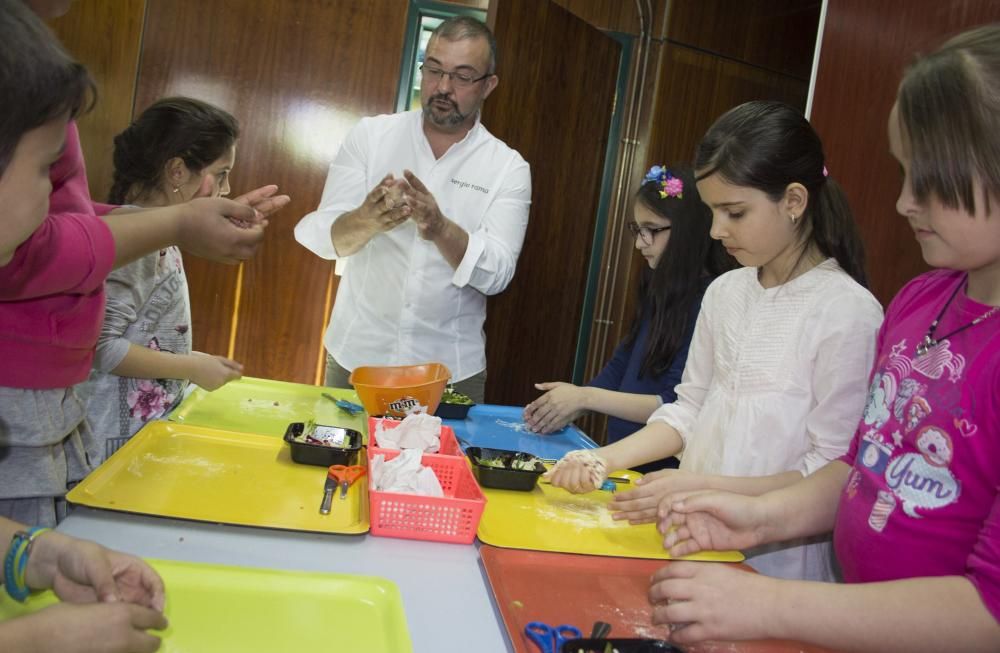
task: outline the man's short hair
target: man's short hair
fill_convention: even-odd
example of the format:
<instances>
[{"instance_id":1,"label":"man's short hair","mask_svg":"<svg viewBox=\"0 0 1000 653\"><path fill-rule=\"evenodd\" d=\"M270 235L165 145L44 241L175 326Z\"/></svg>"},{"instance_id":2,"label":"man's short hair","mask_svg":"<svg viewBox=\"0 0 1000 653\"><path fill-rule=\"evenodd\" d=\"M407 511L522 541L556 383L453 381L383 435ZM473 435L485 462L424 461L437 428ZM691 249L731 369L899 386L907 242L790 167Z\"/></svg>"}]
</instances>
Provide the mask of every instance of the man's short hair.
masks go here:
<instances>
[{"instance_id":1,"label":"man's short hair","mask_svg":"<svg viewBox=\"0 0 1000 653\"><path fill-rule=\"evenodd\" d=\"M484 38L489 46L490 58L487 73L494 74L496 70L498 61L496 41L492 31L484 23L477 19L469 16L454 16L443 21L431 34L431 38L441 37L450 41L477 38Z\"/></svg>"}]
</instances>

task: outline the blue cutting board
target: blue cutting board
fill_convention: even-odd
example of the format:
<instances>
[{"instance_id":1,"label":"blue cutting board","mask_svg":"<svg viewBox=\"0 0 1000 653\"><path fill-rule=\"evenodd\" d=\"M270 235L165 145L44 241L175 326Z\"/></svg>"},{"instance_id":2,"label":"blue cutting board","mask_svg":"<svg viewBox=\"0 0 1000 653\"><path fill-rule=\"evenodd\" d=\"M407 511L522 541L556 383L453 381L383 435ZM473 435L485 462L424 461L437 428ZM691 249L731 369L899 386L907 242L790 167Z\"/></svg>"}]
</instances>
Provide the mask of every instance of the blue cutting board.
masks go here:
<instances>
[{"instance_id":1,"label":"blue cutting board","mask_svg":"<svg viewBox=\"0 0 1000 653\"><path fill-rule=\"evenodd\" d=\"M522 451L544 458L558 459L571 450L597 448L597 444L572 423L560 431L546 435L535 434L529 431L523 420L523 407L483 404L472 406L465 420L443 420L443 424L450 426L454 429L456 435L474 446Z\"/></svg>"}]
</instances>

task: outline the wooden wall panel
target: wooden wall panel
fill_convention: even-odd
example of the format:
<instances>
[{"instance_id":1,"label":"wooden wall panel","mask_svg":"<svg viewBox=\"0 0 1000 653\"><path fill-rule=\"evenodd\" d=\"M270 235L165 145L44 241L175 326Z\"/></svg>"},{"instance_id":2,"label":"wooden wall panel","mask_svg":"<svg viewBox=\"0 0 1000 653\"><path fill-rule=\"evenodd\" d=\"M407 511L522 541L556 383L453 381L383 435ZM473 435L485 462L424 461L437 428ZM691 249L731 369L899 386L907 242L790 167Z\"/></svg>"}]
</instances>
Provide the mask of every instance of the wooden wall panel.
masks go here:
<instances>
[{"instance_id":1,"label":"wooden wall panel","mask_svg":"<svg viewBox=\"0 0 1000 653\"><path fill-rule=\"evenodd\" d=\"M887 0L829 0L811 119L823 140L830 172L845 188L866 244L871 290L885 305L906 281L927 269L908 224L894 210L900 185L898 166L888 153L886 123L903 70L917 51L931 51L948 37L971 26L1000 20L1000 4L990 0L914 0L904 3Z\"/></svg>"},{"instance_id":2,"label":"wooden wall panel","mask_svg":"<svg viewBox=\"0 0 1000 653\"><path fill-rule=\"evenodd\" d=\"M697 144L708 128L725 111L744 102L756 99L770 99L783 101L804 110L809 83L792 77L775 73L679 45L668 44L663 48L661 73L651 117L652 127L649 139L648 154L650 161L691 162Z\"/></svg>"},{"instance_id":3,"label":"wooden wall panel","mask_svg":"<svg viewBox=\"0 0 1000 653\"><path fill-rule=\"evenodd\" d=\"M104 201L110 188L113 171L111 157L114 136L126 127L131 119L140 44L146 0L77 0L67 14L50 22L51 27L69 51L88 68L95 80L98 92L98 103L93 111L80 119L78 124L86 163L91 194L97 200Z\"/></svg>"},{"instance_id":4,"label":"wooden wall panel","mask_svg":"<svg viewBox=\"0 0 1000 653\"><path fill-rule=\"evenodd\" d=\"M669 40L756 66L790 75L808 81L811 73L812 58L821 6L820 0L708 0L671 0L668 33Z\"/></svg>"},{"instance_id":5,"label":"wooden wall panel","mask_svg":"<svg viewBox=\"0 0 1000 653\"><path fill-rule=\"evenodd\" d=\"M551 0L600 30L639 35L641 32L641 23L636 0ZM647 14L651 33L655 39L662 37L662 27L670 0L638 0Z\"/></svg>"},{"instance_id":6,"label":"wooden wall panel","mask_svg":"<svg viewBox=\"0 0 1000 653\"><path fill-rule=\"evenodd\" d=\"M538 395L533 383L570 378L583 299L620 56L620 45L553 3L533 0L495 0L495 31L503 64L499 87L485 104L483 122L492 132L522 154L532 167L533 201L528 230L514 281L505 292L490 299L487 318L488 402L523 405Z\"/></svg>"},{"instance_id":7,"label":"wooden wall panel","mask_svg":"<svg viewBox=\"0 0 1000 653\"><path fill-rule=\"evenodd\" d=\"M191 95L221 106L241 120L242 132L232 179L234 195L267 183L276 183L293 198L291 205L273 218L265 242L256 257L245 265L241 287L237 288L237 269L186 257L192 292L193 326L196 348L215 353L227 352L237 289L240 297L234 357L245 364L245 374L312 384L322 349L322 330L328 315L323 306L333 267L298 245L292 236L295 223L318 205L327 169L345 134L363 116L392 111L403 45L406 15L398 0L215 0L149 0L138 88L137 111L164 95Z\"/></svg>"}]
</instances>

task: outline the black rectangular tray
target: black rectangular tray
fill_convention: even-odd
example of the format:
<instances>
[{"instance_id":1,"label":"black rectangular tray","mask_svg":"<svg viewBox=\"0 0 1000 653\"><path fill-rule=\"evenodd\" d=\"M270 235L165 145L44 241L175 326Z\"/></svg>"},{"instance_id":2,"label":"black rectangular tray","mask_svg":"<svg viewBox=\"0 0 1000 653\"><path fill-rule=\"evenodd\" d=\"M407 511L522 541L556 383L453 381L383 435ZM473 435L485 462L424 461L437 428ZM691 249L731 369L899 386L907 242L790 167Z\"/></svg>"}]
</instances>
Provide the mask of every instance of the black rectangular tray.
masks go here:
<instances>
[{"instance_id":1,"label":"black rectangular tray","mask_svg":"<svg viewBox=\"0 0 1000 653\"><path fill-rule=\"evenodd\" d=\"M518 451L470 446L465 449L465 453L473 464L472 470L478 481L482 487L526 491L530 491L534 489L538 479L546 470L540 458L534 470L522 470L507 468L499 468L481 465L480 460L499 457L504 458L507 465L515 459L538 458L532 454Z\"/></svg>"},{"instance_id":2,"label":"black rectangular tray","mask_svg":"<svg viewBox=\"0 0 1000 653\"><path fill-rule=\"evenodd\" d=\"M336 429L342 431L349 442L349 446L344 448L327 446L296 441L295 437L300 436L306 427L304 422L294 422L289 424L284 435L284 441L290 445L292 460L297 463L321 466L328 466L337 464L350 466L358 463L359 455L362 445L362 434L355 430L342 427L323 425L316 425L329 429Z\"/></svg>"}]
</instances>

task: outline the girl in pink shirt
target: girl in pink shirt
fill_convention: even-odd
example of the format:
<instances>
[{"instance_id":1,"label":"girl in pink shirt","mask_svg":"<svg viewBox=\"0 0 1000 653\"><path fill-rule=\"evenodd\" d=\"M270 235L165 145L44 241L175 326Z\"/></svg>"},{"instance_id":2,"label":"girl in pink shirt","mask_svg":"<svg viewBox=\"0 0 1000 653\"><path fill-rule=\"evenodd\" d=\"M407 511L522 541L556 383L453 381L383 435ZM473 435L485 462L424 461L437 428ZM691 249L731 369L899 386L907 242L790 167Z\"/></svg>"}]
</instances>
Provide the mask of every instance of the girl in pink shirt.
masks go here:
<instances>
[{"instance_id":1,"label":"girl in pink shirt","mask_svg":"<svg viewBox=\"0 0 1000 653\"><path fill-rule=\"evenodd\" d=\"M660 504L661 526L672 555L685 555L699 550L741 548L833 531L835 548L847 585L784 581L718 566L675 562L655 574L650 592L655 623L669 624L678 644L711 639L793 639L851 651L1000 651L1000 386L1000 23L966 32L915 63L904 76L888 122L890 149L904 173L897 209L912 226L926 262L939 270L922 275L903 288L890 305L882 327L865 410L848 453L799 483L755 498L722 493L671 495Z\"/></svg>"},{"instance_id":2,"label":"girl in pink shirt","mask_svg":"<svg viewBox=\"0 0 1000 653\"><path fill-rule=\"evenodd\" d=\"M82 383L88 378L104 312L104 281L110 271L147 253L175 245L190 253L231 263L250 257L264 236L265 214L287 203L287 196L272 197L277 187L263 187L235 201L219 198L203 198L134 215L129 211L96 205L90 199L74 118L90 104L93 85L86 70L66 54L44 26L9 23L4 26L23 39L5 41L0 94L4 99L0 118L0 288L0 516L40 526L54 526L65 513L64 493L93 468L86 450L94 446L84 418L87 398ZM25 11L17 2L3 11ZM27 53L26 64L17 59Z\"/></svg>"}]
</instances>

